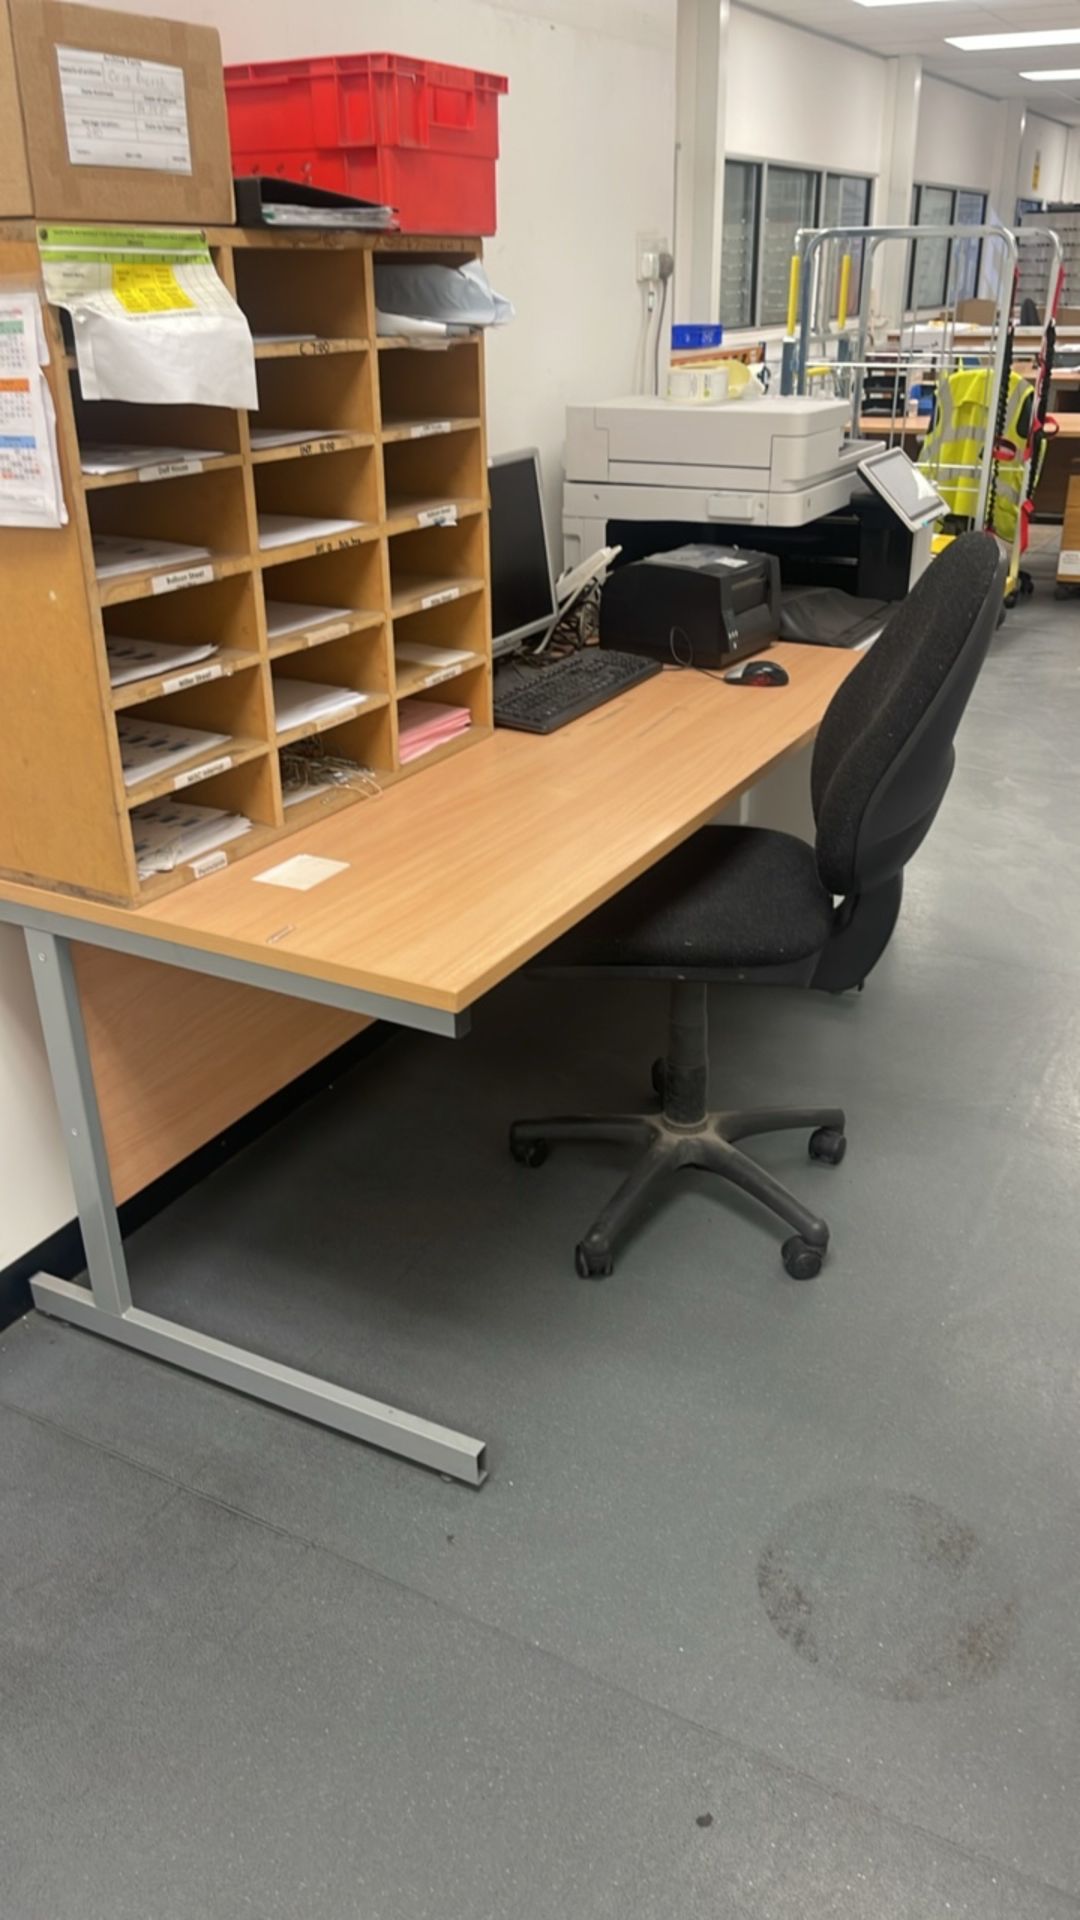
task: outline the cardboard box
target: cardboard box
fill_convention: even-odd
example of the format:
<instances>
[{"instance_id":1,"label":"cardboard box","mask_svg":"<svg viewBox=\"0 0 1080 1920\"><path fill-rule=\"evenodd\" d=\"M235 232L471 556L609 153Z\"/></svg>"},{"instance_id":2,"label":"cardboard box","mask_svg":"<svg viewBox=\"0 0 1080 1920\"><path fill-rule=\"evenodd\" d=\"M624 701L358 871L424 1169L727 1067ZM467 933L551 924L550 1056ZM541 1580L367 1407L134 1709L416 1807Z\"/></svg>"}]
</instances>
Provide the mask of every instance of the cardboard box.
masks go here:
<instances>
[{"instance_id":1,"label":"cardboard box","mask_svg":"<svg viewBox=\"0 0 1080 1920\"><path fill-rule=\"evenodd\" d=\"M1080 467L1071 473L1067 486L1061 544L1057 577L1063 584L1080 584Z\"/></svg>"},{"instance_id":2,"label":"cardboard box","mask_svg":"<svg viewBox=\"0 0 1080 1920\"><path fill-rule=\"evenodd\" d=\"M99 222L164 222L194 225L229 225L234 218L231 165L220 43L217 30L54 0L0 0L0 216Z\"/></svg>"}]
</instances>

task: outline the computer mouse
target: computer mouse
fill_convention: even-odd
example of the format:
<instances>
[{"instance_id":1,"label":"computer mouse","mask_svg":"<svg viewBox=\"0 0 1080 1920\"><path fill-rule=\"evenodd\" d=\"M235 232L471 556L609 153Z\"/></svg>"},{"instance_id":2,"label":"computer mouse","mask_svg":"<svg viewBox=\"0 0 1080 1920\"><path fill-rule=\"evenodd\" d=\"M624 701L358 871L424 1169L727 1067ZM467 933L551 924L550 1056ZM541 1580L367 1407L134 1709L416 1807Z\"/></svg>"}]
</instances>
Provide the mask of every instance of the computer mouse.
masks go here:
<instances>
[{"instance_id":1,"label":"computer mouse","mask_svg":"<svg viewBox=\"0 0 1080 1920\"><path fill-rule=\"evenodd\" d=\"M754 658L735 667L724 674L724 680L732 684L754 686L782 686L788 684L790 676L784 667L772 662Z\"/></svg>"}]
</instances>

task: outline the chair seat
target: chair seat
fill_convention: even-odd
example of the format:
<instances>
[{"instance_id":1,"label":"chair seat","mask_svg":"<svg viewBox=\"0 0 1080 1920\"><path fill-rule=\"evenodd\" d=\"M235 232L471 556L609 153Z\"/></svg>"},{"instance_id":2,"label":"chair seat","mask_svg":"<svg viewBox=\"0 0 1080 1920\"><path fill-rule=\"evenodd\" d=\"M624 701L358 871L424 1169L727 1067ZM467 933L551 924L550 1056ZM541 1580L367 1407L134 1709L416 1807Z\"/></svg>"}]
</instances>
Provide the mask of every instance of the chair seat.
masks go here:
<instances>
[{"instance_id":1,"label":"chair seat","mask_svg":"<svg viewBox=\"0 0 1080 1920\"><path fill-rule=\"evenodd\" d=\"M788 834L751 827L711 827L703 829L544 952L537 963L542 967L633 969L654 974L703 972L786 965L808 959L824 950L832 931L833 901L819 879L813 848Z\"/></svg>"}]
</instances>

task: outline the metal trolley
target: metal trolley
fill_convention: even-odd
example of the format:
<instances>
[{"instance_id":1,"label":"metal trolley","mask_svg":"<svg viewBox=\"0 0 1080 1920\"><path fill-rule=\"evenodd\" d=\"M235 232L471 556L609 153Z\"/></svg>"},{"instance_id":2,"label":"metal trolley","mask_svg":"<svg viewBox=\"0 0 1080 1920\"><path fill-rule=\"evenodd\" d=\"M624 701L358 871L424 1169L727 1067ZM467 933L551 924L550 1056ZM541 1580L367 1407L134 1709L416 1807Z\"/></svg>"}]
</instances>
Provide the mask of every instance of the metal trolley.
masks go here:
<instances>
[{"instance_id":1,"label":"metal trolley","mask_svg":"<svg viewBox=\"0 0 1080 1920\"><path fill-rule=\"evenodd\" d=\"M1062 247L1056 232L1043 228L1014 233L999 225L932 227L842 227L800 231L792 264L788 318L782 365L782 390L803 394L825 387L851 401L851 438L873 437L879 445L913 445L930 433L939 387L956 373L976 371L986 377L968 383L978 398L982 427L968 429L972 457L945 461L933 442L919 461L941 491L958 503L957 521L980 528L1004 524L1011 561L1005 599L1010 603L1024 583L1019 564L1026 538L1040 436L1053 430L1046 408L1055 315L1063 286ZM1013 375L1015 310L1020 282L1021 248L1028 255L1037 242L1048 281L1037 340L1031 427L1023 447L1006 438ZM915 246L948 246L947 300L931 314L908 307ZM966 252L977 246L981 281L994 290L984 301L961 300L957 288ZM996 498L1004 466L1020 461L1024 472L1007 490L1018 511L996 513ZM862 273L857 314L849 318L848 299L854 263Z\"/></svg>"}]
</instances>

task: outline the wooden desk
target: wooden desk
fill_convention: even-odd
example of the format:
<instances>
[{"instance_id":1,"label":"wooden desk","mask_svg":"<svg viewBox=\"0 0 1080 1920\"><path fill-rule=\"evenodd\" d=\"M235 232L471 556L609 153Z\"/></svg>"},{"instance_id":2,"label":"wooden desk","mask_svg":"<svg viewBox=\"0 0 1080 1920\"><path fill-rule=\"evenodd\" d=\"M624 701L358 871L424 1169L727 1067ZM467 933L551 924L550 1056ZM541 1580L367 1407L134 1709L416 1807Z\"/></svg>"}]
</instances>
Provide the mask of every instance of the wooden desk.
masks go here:
<instances>
[{"instance_id":1,"label":"wooden desk","mask_svg":"<svg viewBox=\"0 0 1080 1920\"><path fill-rule=\"evenodd\" d=\"M91 1290L42 1274L33 1283L34 1302L45 1312L475 1484L484 1479L484 1444L133 1307L75 971L73 944L87 945L450 1036L466 1032L472 1004L812 739L831 697L862 656L832 649L780 646L773 651L792 676L782 689L743 689L691 672L668 671L547 739L505 732L360 806L331 814L277 846L138 910L106 905L0 880L0 917L24 927L86 1247ZM304 854L344 862L344 869L305 893L262 883L259 874Z\"/></svg>"},{"instance_id":2,"label":"wooden desk","mask_svg":"<svg viewBox=\"0 0 1080 1920\"><path fill-rule=\"evenodd\" d=\"M910 413L892 417L875 415L859 416L859 435L865 438L883 438L893 440L902 445L909 442L914 447L921 444L929 429L931 416Z\"/></svg>"}]
</instances>

